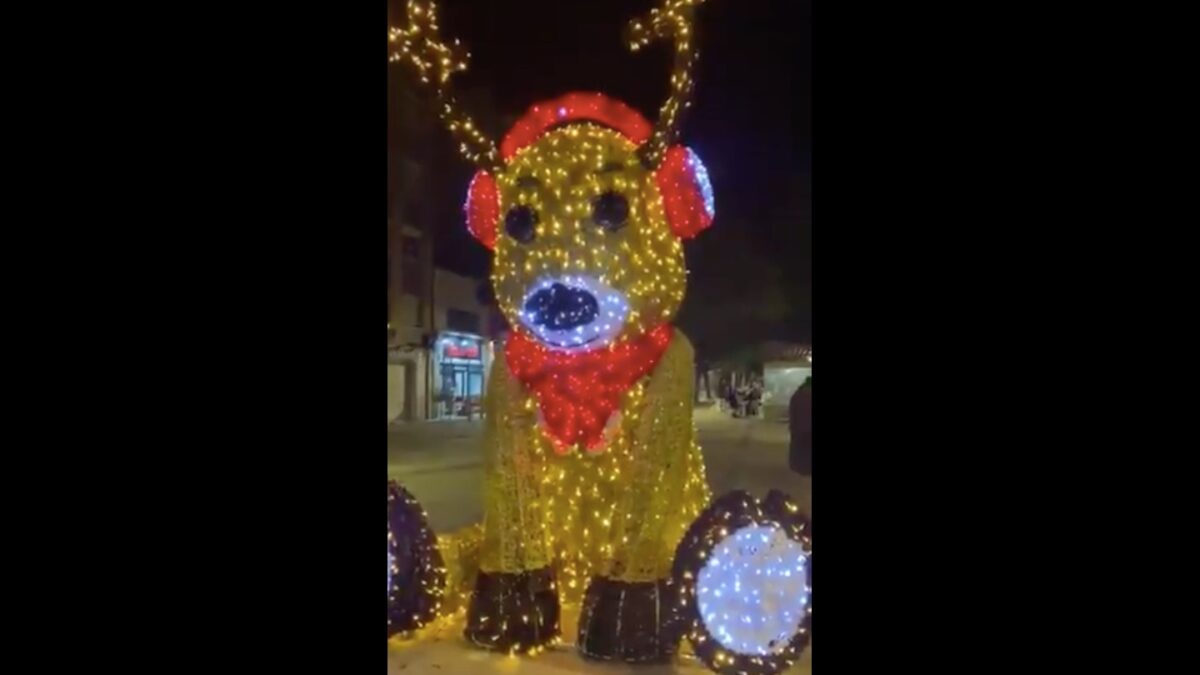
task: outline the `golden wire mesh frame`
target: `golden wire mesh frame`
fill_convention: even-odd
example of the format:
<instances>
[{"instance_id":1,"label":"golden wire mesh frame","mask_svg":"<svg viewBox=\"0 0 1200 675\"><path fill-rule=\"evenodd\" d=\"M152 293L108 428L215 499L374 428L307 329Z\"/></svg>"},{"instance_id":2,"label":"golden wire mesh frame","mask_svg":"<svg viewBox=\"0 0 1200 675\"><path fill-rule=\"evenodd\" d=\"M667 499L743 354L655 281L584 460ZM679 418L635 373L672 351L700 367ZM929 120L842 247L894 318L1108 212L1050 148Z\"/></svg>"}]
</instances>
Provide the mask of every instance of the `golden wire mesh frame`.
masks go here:
<instances>
[{"instance_id":1,"label":"golden wire mesh frame","mask_svg":"<svg viewBox=\"0 0 1200 675\"><path fill-rule=\"evenodd\" d=\"M645 166L652 168L660 166L666 151L678 139L684 111L691 106L690 98L694 87L693 72L699 54L693 29L695 8L705 0L661 0L660 6L652 9L648 16L633 20L629 27L629 48L635 52L657 39L672 38L675 50L668 97L660 109L652 136L638 151Z\"/></svg>"},{"instance_id":2,"label":"golden wire mesh frame","mask_svg":"<svg viewBox=\"0 0 1200 675\"><path fill-rule=\"evenodd\" d=\"M413 68L423 84L433 87L437 95L439 115L459 145L459 151L466 159L480 168L494 173L501 164L495 143L481 132L470 117L459 105L450 86L450 78L456 73L466 71L469 56L457 39L448 44L442 40L437 20L437 5L431 0L409 0L407 7L408 25L404 28L389 27L388 40L393 49L389 55L389 62L404 62Z\"/></svg>"}]
</instances>

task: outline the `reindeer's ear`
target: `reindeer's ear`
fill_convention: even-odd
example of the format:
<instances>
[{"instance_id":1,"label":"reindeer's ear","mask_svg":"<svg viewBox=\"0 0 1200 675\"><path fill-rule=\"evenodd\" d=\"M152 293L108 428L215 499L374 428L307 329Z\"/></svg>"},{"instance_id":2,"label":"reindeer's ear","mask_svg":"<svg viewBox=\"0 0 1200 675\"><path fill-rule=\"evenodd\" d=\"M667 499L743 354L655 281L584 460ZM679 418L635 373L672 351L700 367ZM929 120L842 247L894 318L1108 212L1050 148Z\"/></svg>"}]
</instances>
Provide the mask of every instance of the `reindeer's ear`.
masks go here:
<instances>
[{"instance_id":1,"label":"reindeer's ear","mask_svg":"<svg viewBox=\"0 0 1200 675\"><path fill-rule=\"evenodd\" d=\"M464 208L466 215L468 229L472 235L491 251L495 247L499 217L499 192L494 178L486 171L478 170L469 185L467 201Z\"/></svg>"},{"instance_id":2,"label":"reindeer's ear","mask_svg":"<svg viewBox=\"0 0 1200 675\"><path fill-rule=\"evenodd\" d=\"M665 214L674 234L682 239L690 239L711 225L715 213L712 189L706 169L697 155L687 147L676 145L669 148L661 165L656 172L656 179L663 199Z\"/></svg>"}]
</instances>

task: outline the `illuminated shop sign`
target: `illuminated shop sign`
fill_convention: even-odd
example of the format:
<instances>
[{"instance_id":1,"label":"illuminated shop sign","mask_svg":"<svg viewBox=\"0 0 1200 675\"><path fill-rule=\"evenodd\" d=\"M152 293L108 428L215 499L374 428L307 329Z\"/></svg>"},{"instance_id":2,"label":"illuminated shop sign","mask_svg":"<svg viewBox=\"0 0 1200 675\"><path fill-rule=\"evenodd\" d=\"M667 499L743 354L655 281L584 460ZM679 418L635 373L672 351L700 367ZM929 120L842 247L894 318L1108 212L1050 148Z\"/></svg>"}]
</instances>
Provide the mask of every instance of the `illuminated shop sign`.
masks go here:
<instances>
[{"instance_id":1,"label":"illuminated shop sign","mask_svg":"<svg viewBox=\"0 0 1200 675\"><path fill-rule=\"evenodd\" d=\"M460 362L465 361L482 362L482 344L479 338L445 335L439 342L439 352L442 360Z\"/></svg>"},{"instance_id":2,"label":"illuminated shop sign","mask_svg":"<svg viewBox=\"0 0 1200 675\"><path fill-rule=\"evenodd\" d=\"M466 345L459 345L451 343L447 343L443 345L443 358L451 359L480 360L480 349L478 344Z\"/></svg>"}]
</instances>

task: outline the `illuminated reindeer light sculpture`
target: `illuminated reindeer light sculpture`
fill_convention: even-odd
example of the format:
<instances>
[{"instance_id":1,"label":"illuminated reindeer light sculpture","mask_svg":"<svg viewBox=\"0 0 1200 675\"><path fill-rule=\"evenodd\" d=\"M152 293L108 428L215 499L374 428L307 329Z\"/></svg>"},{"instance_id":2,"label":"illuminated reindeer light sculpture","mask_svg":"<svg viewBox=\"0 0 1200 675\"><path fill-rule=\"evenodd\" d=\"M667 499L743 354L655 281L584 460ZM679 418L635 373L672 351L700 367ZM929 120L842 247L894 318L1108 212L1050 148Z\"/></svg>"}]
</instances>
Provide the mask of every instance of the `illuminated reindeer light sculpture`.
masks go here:
<instances>
[{"instance_id":1,"label":"illuminated reindeer light sculpture","mask_svg":"<svg viewBox=\"0 0 1200 675\"><path fill-rule=\"evenodd\" d=\"M630 47L635 50L663 37L674 41L674 63L670 93L653 126L631 107L598 93L574 93L532 106L496 147L460 108L448 84L453 74L466 69L466 56L457 43L442 43L432 1L409 1L407 28L390 30L391 60L405 62L436 92L441 115L465 157L479 168L468 190L466 213L468 230L494 254L492 279L498 304L514 330L491 371L485 402L485 516L480 568L468 612L466 637L480 647L534 653L559 638L560 603L582 602L577 645L586 657L632 661L660 660L673 653L680 637L671 627L671 568L676 545L710 498L693 426L693 349L685 336L670 324L684 297L686 275L682 242L709 227L715 212L706 170L693 152L675 143L691 91L697 52L692 32L694 10L703 0L666 0L646 18L631 23Z\"/></svg>"}]
</instances>

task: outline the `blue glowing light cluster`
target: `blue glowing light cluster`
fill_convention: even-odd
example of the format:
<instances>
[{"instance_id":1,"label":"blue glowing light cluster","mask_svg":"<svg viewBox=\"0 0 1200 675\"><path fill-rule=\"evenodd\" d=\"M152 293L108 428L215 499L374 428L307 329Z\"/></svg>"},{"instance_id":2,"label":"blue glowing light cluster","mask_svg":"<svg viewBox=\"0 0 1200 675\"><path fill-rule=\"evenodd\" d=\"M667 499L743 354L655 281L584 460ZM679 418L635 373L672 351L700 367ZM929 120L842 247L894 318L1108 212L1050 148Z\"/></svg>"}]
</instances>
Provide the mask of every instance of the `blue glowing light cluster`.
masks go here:
<instances>
[{"instance_id":1,"label":"blue glowing light cluster","mask_svg":"<svg viewBox=\"0 0 1200 675\"><path fill-rule=\"evenodd\" d=\"M390 598L392 587L392 574L394 563L394 558L391 550L392 548L389 535L388 554L388 593Z\"/></svg>"},{"instance_id":2,"label":"blue glowing light cluster","mask_svg":"<svg viewBox=\"0 0 1200 675\"><path fill-rule=\"evenodd\" d=\"M630 311L628 301L624 294L601 282L595 277L580 275L579 276L543 277L529 287L522 301L522 310L519 314L521 323L546 346L557 351L587 351L608 345L619 334ZM590 323L569 328L554 328L549 325L537 323L538 313L524 309L537 292L549 289L557 283L571 289L589 293L598 304L599 311Z\"/></svg>"},{"instance_id":3,"label":"blue glowing light cluster","mask_svg":"<svg viewBox=\"0 0 1200 675\"><path fill-rule=\"evenodd\" d=\"M696 183L700 189L706 211L709 218L715 217L715 204L712 186L709 177L707 170L697 154L690 148L687 149L689 162L695 177Z\"/></svg>"},{"instance_id":4,"label":"blue glowing light cluster","mask_svg":"<svg viewBox=\"0 0 1200 675\"><path fill-rule=\"evenodd\" d=\"M698 575L696 585L701 617L709 633L725 648L740 654L762 656L781 653L798 630L805 617L811 591L808 586L807 557L801 544L791 539L781 528L771 524L746 526L735 531L720 542Z\"/></svg>"}]
</instances>

